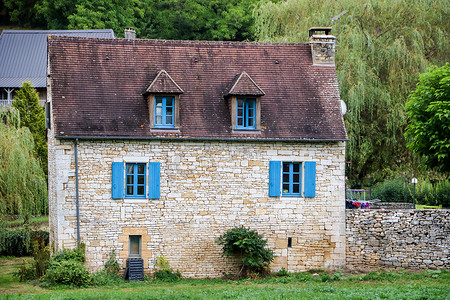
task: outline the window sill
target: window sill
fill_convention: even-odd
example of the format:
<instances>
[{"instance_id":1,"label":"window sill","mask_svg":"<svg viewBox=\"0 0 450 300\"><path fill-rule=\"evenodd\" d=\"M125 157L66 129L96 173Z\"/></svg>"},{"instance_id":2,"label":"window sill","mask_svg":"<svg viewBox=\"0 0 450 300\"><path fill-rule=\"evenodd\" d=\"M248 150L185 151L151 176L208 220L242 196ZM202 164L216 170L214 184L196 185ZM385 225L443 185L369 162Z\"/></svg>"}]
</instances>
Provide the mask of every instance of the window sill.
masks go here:
<instances>
[{"instance_id":1,"label":"window sill","mask_svg":"<svg viewBox=\"0 0 450 300\"><path fill-rule=\"evenodd\" d=\"M232 133L239 134L260 134L261 132L261 130L259 129L234 129L233 128Z\"/></svg>"},{"instance_id":2,"label":"window sill","mask_svg":"<svg viewBox=\"0 0 450 300\"><path fill-rule=\"evenodd\" d=\"M124 201L124 203L147 203L148 201L148 199L146 198L125 198Z\"/></svg>"},{"instance_id":3,"label":"window sill","mask_svg":"<svg viewBox=\"0 0 450 300\"><path fill-rule=\"evenodd\" d=\"M169 131L170 132L180 132L179 128L171 127L154 127L149 129L153 132L159 132L157 131L165 132Z\"/></svg>"}]
</instances>

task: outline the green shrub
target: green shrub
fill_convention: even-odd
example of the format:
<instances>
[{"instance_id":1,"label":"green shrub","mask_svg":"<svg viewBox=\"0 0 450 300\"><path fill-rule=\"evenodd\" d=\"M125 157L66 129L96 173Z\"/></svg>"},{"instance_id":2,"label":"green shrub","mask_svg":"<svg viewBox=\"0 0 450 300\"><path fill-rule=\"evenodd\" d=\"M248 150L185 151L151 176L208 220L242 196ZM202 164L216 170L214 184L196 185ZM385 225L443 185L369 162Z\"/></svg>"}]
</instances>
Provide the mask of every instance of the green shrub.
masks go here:
<instances>
[{"instance_id":1,"label":"green shrub","mask_svg":"<svg viewBox=\"0 0 450 300\"><path fill-rule=\"evenodd\" d=\"M38 231L32 231L24 229L18 230L11 230L0 228L0 256L14 256L18 257L25 256L29 256L33 254L32 242L37 241L42 241L47 246L49 242L49 232L40 230Z\"/></svg>"},{"instance_id":2,"label":"green shrub","mask_svg":"<svg viewBox=\"0 0 450 300\"><path fill-rule=\"evenodd\" d=\"M83 244L79 244L81 245L73 249L64 249L60 251L52 256L52 261L58 262L67 261L76 261L82 263L86 262L85 261L85 245Z\"/></svg>"},{"instance_id":3,"label":"green shrub","mask_svg":"<svg viewBox=\"0 0 450 300\"><path fill-rule=\"evenodd\" d=\"M99 271L92 274L91 275L91 280L92 278L91 284L97 286L101 286L117 284L124 281L121 276L115 273L109 273L105 271Z\"/></svg>"},{"instance_id":4,"label":"green shrub","mask_svg":"<svg viewBox=\"0 0 450 300\"><path fill-rule=\"evenodd\" d=\"M22 282L34 279L36 279L36 270L34 264L30 262L26 262L24 259L20 265L19 270L13 275L15 276Z\"/></svg>"},{"instance_id":5,"label":"green shrub","mask_svg":"<svg viewBox=\"0 0 450 300\"><path fill-rule=\"evenodd\" d=\"M450 181L446 180L434 184L428 180L419 179L415 189L415 199L417 204L421 204L434 206L441 205L444 207L450 207ZM405 202L405 179L398 179L388 180L375 185L372 191L372 199L379 199L384 202ZM406 193L407 195L406 202L412 203L414 195L414 186L409 180Z\"/></svg>"},{"instance_id":6,"label":"green shrub","mask_svg":"<svg viewBox=\"0 0 450 300\"><path fill-rule=\"evenodd\" d=\"M446 180L448 181L442 181L436 184L436 199L437 203L443 207L448 208L450 208L450 181Z\"/></svg>"},{"instance_id":7,"label":"green shrub","mask_svg":"<svg viewBox=\"0 0 450 300\"><path fill-rule=\"evenodd\" d=\"M154 274L154 279L163 281L172 282L177 281L181 279L181 274L178 270L174 273L170 266L169 262L166 257L162 256L158 256L157 258L157 262L155 265L157 269Z\"/></svg>"},{"instance_id":8,"label":"green shrub","mask_svg":"<svg viewBox=\"0 0 450 300\"><path fill-rule=\"evenodd\" d=\"M88 286L93 283L90 274L83 264L79 261L73 260L66 260L56 261L52 259L50 262L50 266L47 271L44 277L44 281L48 282L51 284L61 284L73 286L84 287Z\"/></svg>"},{"instance_id":9,"label":"green shrub","mask_svg":"<svg viewBox=\"0 0 450 300\"><path fill-rule=\"evenodd\" d=\"M379 199L383 202L405 202L405 179L398 178L400 179L389 180L376 184L373 188L371 197L374 199ZM407 191L407 202L412 202L412 198L409 191Z\"/></svg>"},{"instance_id":10,"label":"green shrub","mask_svg":"<svg viewBox=\"0 0 450 300\"><path fill-rule=\"evenodd\" d=\"M269 269L269 265L273 261L274 255L272 250L264 248L268 242L263 237L263 235L258 234L255 230L251 230L243 226L241 227L236 227L229 230L223 235L219 237L216 241L222 248L224 256L236 256L240 258L242 262L242 266L241 271L244 270L245 274L254 273L261 274Z\"/></svg>"},{"instance_id":11,"label":"green shrub","mask_svg":"<svg viewBox=\"0 0 450 300\"><path fill-rule=\"evenodd\" d=\"M15 256L19 257L24 256L30 256L30 243L31 241L30 236L30 232L25 230L12 230L0 229L0 255L5 256Z\"/></svg>"},{"instance_id":12,"label":"green shrub","mask_svg":"<svg viewBox=\"0 0 450 300\"><path fill-rule=\"evenodd\" d=\"M109 259L105 264L104 271L108 274L118 274L120 270L120 266L115 257L115 250L113 249L110 254L110 258Z\"/></svg>"},{"instance_id":13,"label":"green shrub","mask_svg":"<svg viewBox=\"0 0 450 300\"><path fill-rule=\"evenodd\" d=\"M51 284L60 284L73 286L84 287L92 284L92 279L90 274L84 265L85 259L85 244L80 244L79 246L73 249L64 249L52 256L49 263L49 267L43 279L44 282Z\"/></svg>"}]
</instances>

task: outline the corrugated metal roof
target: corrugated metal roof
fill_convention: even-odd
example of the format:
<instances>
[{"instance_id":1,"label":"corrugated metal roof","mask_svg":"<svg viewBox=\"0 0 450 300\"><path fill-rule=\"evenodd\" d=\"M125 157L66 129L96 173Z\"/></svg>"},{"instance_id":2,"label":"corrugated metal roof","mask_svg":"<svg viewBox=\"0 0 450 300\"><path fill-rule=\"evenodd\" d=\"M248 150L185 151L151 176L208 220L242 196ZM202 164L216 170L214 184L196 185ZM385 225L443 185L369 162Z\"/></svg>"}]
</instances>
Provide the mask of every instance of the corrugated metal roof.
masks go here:
<instances>
[{"instance_id":1,"label":"corrugated metal roof","mask_svg":"<svg viewBox=\"0 0 450 300\"><path fill-rule=\"evenodd\" d=\"M4 30L0 36L0 87L7 87L14 88L21 87L23 81L30 81L33 87L46 87L47 57L47 35L70 36L101 38L116 38L112 29L98 29L96 30Z\"/></svg>"}]
</instances>

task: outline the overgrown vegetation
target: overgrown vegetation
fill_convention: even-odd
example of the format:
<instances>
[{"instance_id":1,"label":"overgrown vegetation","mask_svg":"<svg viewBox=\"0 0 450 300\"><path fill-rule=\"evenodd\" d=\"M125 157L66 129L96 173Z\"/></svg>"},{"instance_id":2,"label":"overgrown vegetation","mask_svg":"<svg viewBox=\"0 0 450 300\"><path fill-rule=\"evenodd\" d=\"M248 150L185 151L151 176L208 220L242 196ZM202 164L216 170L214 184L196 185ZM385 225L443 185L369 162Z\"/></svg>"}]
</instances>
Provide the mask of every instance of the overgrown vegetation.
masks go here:
<instances>
[{"instance_id":1,"label":"overgrown vegetation","mask_svg":"<svg viewBox=\"0 0 450 300\"><path fill-rule=\"evenodd\" d=\"M86 287L92 284L92 279L90 274L84 265L85 259L85 248L84 244L80 244L79 246L71 250L65 249L53 255L49 262L49 267L46 272L43 281L51 285L58 284L81 287Z\"/></svg>"},{"instance_id":2,"label":"overgrown vegetation","mask_svg":"<svg viewBox=\"0 0 450 300\"><path fill-rule=\"evenodd\" d=\"M37 215L46 214L48 209L46 178L39 161L35 155L34 149L35 149L33 136L27 127L21 127L21 120L19 112L16 109L0 110L0 216L24 216L26 222L31 215Z\"/></svg>"},{"instance_id":3,"label":"overgrown vegetation","mask_svg":"<svg viewBox=\"0 0 450 300\"><path fill-rule=\"evenodd\" d=\"M254 230L242 226L230 229L216 240L217 244L222 245L223 255L229 257L234 256L239 258L243 264L238 275L251 276L254 274L259 275L264 274L268 272L270 263L274 260L274 255L272 250L265 248L267 244L267 240L263 238L263 235Z\"/></svg>"},{"instance_id":4,"label":"overgrown vegetation","mask_svg":"<svg viewBox=\"0 0 450 300\"><path fill-rule=\"evenodd\" d=\"M410 100L406 104L406 109L409 119L405 134L409 138L408 147L421 157L427 167L431 169L435 168L441 172L447 174L450 178L450 64L449 63L439 68L435 66L429 69L428 72L421 74L417 88L410 96Z\"/></svg>"},{"instance_id":5,"label":"overgrown vegetation","mask_svg":"<svg viewBox=\"0 0 450 300\"><path fill-rule=\"evenodd\" d=\"M417 161L406 147L406 141L403 134L406 124L405 104L421 73L425 72L430 65L444 65L450 56L450 46L448 36L450 32L450 22L446 22L448 15L448 0L427 1L405 0L329 0L317 1L287 0L285 1L261 1L256 11L256 30L260 41L281 42L307 42L309 27L333 25L333 35L339 35L336 61L336 65L341 98L347 103L348 111L344 119L349 137L346 154L348 162L346 173L349 179L348 185L352 187L366 184L370 181L377 182L397 175L414 172L418 174ZM330 20L342 12L346 12L340 18L340 29L337 23Z\"/></svg>"},{"instance_id":6,"label":"overgrown vegetation","mask_svg":"<svg viewBox=\"0 0 450 300\"><path fill-rule=\"evenodd\" d=\"M169 262L166 257L162 256L158 256L157 259L157 263L155 264L156 270L154 273L154 279L168 282L172 282L180 280L182 278L181 273L177 270L175 273L170 266Z\"/></svg>"},{"instance_id":7,"label":"overgrown vegetation","mask_svg":"<svg viewBox=\"0 0 450 300\"><path fill-rule=\"evenodd\" d=\"M0 255L5 256L27 256L32 255L33 249L33 243L42 241L47 246L49 242L49 232L40 230L34 231L29 229L11 230L0 227Z\"/></svg>"},{"instance_id":8,"label":"overgrown vegetation","mask_svg":"<svg viewBox=\"0 0 450 300\"><path fill-rule=\"evenodd\" d=\"M254 19L252 12L254 5L259 0L165 0L155 1L149 0L97 1L79 0L56 1L46 0L5 0L5 9L1 10L0 3L0 18L6 23L52 29L100 29L109 28L113 29L117 36L123 37L123 31L125 27L135 27L139 38L180 39L215 40L254 40Z\"/></svg>"},{"instance_id":9,"label":"overgrown vegetation","mask_svg":"<svg viewBox=\"0 0 450 300\"><path fill-rule=\"evenodd\" d=\"M428 180L420 180L416 186L416 190L415 195L416 199L416 203L433 206L437 206L441 205L444 207L450 207L450 181L445 180L434 183L434 184ZM373 187L372 194L372 199L379 199L385 202L413 202L413 185L403 178L396 178L398 179L388 180L377 184Z\"/></svg>"}]
</instances>

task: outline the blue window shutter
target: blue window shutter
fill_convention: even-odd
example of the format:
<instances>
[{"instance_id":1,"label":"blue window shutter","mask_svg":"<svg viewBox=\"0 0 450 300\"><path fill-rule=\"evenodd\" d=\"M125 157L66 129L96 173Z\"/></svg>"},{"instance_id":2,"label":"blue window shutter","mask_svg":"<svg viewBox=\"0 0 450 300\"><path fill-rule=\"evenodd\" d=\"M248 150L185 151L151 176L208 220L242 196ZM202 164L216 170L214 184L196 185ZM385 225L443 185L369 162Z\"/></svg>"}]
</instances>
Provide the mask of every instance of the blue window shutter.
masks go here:
<instances>
[{"instance_id":1,"label":"blue window shutter","mask_svg":"<svg viewBox=\"0 0 450 300\"><path fill-rule=\"evenodd\" d=\"M148 167L149 187L149 194L148 192L149 199L159 199L160 197L160 163L158 162L150 162Z\"/></svg>"},{"instance_id":2,"label":"blue window shutter","mask_svg":"<svg viewBox=\"0 0 450 300\"><path fill-rule=\"evenodd\" d=\"M272 197L276 197L280 196L281 186L281 161L270 161L269 170L269 196Z\"/></svg>"},{"instance_id":3,"label":"blue window shutter","mask_svg":"<svg viewBox=\"0 0 450 300\"><path fill-rule=\"evenodd\" d=\"M315 197L315 189L316 169L316 162L308 161L310 162L305 162L304 170L305 168L304 195L306 197Z\"/></svg>"},{"instance_id":4,"label":"blue window shutter","mask_svg":"<svg viewBox=\"0 0 450 300\"><path fill-rule=\"evenodd\" d=\"M122 162L113 162L112 165L112 199L123 199L124 195L124 163Z\"/></svg>"}]
</instances>

